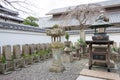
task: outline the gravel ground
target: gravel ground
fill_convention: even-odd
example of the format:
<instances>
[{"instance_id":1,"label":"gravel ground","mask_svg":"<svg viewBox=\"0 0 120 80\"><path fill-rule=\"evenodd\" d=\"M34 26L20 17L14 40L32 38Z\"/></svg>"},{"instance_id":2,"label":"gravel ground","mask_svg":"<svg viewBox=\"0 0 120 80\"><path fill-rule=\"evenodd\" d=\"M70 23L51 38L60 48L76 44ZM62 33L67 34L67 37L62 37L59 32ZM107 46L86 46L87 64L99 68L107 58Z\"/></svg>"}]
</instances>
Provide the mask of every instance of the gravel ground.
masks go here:
<instances>
[{"instance_id":1,"label":"gravel ground","mask_svg":"<svg viewBox=\"0 0 120 80\"><path fill-rule=\"evenodd\" d=\"M80 71L84 68L89 68L85 65L88 63L88 60L86 59L77 60L71 63L63 63L64 67L65 65L66 70L63 72L59 73L49 72L49 67L51 63L52 59L49 59L43 62L32 65L31 66L26 68L21 68L23 69L19 71L15 71L10 74L4 75L0 75L0 80L76 80L76 79L79 75ZM115 70L120 76L120 62L117 62L117 70Z\"/></svg>"},{"instance_id":2,"label":"gravel ground","mask_svg":"<svg viewBox=\"0 0 120 80\"><path fill-rule=\"evenodd\" d=\"M0 75L0 80L74 80L78 77L80 72L84 68L85 64L89 61L86 59L84 59L72 62L73 63L63 63L64 67L65 65L66 70L63 72L59 73L49 72L49 67L51 63L52 59L51 59L44 61L44 62L32 65L31 66L26 68L21 68L23 69L19 71L15 71L9 74L5 75Z\"/></svg>"}]
</instances>

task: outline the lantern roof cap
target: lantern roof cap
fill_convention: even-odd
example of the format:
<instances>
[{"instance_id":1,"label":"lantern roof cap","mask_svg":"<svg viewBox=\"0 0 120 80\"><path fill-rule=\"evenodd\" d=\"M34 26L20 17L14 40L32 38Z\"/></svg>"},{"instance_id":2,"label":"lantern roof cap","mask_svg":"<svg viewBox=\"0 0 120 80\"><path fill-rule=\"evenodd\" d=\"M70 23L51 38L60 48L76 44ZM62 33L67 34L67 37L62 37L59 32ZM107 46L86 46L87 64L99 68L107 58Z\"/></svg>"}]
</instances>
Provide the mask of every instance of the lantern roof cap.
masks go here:
<instances>
[{"instance_id":1,"label":"lantern roof cap","mask_svg":"<svg viewBox=\"0 0 120 80\"><path fill-rule=\"evenodd\" d=\"M96 20L97 21L88 27L93 29L94 28L104 28L109 27L114 25L110 23L109 22L109 18L108 18L104 15L104 11L101 11L99 17L98 15L98 19Z\"/></svg>"}]
</instances>

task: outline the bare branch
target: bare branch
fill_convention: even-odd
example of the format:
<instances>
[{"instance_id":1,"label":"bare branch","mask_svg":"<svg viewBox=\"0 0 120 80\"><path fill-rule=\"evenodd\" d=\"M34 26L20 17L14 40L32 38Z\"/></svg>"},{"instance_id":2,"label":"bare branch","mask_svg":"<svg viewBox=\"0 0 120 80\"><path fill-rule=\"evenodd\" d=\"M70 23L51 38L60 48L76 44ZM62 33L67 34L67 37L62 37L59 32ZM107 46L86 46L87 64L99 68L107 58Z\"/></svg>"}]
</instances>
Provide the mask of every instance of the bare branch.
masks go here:
<instances>
[{"instance_id":1,"label":"bare branch","mask_svg":"<svg viewBox=\"0 0 120 80\"><path fill-rule=\"evenodd\" d=\"M85 28L81 26L88 24L87 23L91 20L90 19L92 19L96 16L98 15L101 10L105 10L100 6L102 5L96 4L81 4L83 5L79 5L73 8L69 11L65 11L69 13L65 16L62 16L65 18L69 20L72 18L74 18L79 22L79 26L82 27L79 29ZM62 17L62 19L63 19L63 18ZM92 22L93 21L91 21L91 22Z\"/></svg>"},{"instance_id":2,"label":"bare branch","mask_svg":"<svg viewBox=\"0 0 120 80\"><path fill-rule=\"evenodd\" d=\"M18 11L26 14L33 14L33 12L31 8L29 8L29 7L36 8L33 4L27 2L27 0L1 0L2 3L13 8L14 9ZM30 6L28 7L28 6ZM1 3L0 4L1 4Z\"/></svg>"}]
</instances>

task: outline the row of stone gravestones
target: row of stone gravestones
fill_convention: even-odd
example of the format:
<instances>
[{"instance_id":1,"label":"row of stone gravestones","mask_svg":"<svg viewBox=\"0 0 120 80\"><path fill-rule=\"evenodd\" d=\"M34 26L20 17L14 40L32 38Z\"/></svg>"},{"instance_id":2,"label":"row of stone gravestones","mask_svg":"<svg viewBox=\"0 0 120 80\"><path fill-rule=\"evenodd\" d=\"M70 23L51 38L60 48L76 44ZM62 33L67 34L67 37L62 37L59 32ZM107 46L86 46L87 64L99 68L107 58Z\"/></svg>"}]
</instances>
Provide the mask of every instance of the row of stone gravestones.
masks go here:
<instances>
[{"instance_id":1,"label":"row of stone gravestones","mask_svg":"<svg viewBox=\"0 0 120 80\"><path fill-rule=\"evenodd\" d=\"M0 49L0 72L4 74L6 74L12 72L14 70L20 69L21 67L25 67L29 65L30 64L32 64L36 62L40 62L42 60L47 58L51 58L52 57L51 48L49 43L45 43L47 44L25 44L21 46L19 45L13 45L13 49L12 47L13 50L11 50L11 46L10 45L6 45L2 46L2 53L1 50L1 46ZM22 46L22 50L21 48Z\"/></svg>"}]
</instances>

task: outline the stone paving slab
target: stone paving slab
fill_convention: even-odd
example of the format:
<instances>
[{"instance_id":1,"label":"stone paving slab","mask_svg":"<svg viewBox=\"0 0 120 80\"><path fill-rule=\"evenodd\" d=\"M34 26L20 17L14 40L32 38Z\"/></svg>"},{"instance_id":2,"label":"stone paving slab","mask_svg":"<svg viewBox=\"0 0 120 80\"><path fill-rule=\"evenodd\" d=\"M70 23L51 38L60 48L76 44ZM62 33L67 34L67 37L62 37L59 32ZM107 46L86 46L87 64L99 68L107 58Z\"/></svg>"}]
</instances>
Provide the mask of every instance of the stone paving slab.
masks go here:
<instances>
[{"instance_id":1,"label":"stone paving slab","mask_svg":"<svg viewBox=\"0 0 120 80\"><path fill-rule=\"evenodd\" d=\"M120 80L119 74L110 72L97 71L93 70L83 69L80 73L80 75L88 76L93 77L105 79L110 80Z\"/></svg>"},{"instance_id":2,"label":"stone paving slab","mask_svg":"<svg viewBox=\"0 0 120 80\"><path fill-rule=\"evenodd\" d=\"M80 75L76 80L105 80L107 79L103 79L91 77L85 76Z\"/></svg>"}]
</instances>

